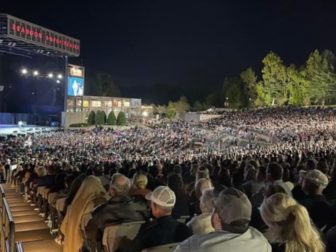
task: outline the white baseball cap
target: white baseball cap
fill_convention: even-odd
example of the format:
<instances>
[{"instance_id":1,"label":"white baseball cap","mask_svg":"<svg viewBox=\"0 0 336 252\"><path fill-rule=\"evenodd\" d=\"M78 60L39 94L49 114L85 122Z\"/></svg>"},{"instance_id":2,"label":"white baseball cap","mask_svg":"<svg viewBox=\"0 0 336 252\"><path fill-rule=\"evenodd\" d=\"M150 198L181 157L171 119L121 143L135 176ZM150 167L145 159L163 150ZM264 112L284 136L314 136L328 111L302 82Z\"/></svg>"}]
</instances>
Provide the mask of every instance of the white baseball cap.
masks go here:
<instances>
[{"instance_id":1,"label":"white baseball cap","mask_svg":"<svg viewBox=\"0 0 336 252\"><path fill-rule=\"evenodd\" d=\"M174 192L167 186L159 186L152 192L148 193L145 197L146 199L151 201L160 206L165 207L174 207L174 206L176 202L176 197Z\"/></svg>"}]
</instances>

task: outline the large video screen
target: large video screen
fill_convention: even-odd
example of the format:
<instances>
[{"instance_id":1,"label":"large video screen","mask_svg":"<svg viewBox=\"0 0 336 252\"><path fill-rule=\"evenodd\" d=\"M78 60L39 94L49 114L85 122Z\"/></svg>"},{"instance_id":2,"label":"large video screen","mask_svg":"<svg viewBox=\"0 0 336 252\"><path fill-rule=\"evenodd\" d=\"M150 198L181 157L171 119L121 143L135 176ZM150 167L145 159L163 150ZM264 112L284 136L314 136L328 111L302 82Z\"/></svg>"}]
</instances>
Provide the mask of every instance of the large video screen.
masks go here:
<instances>
[{"instance_id":1,"label":"large video screen","mask_svg":"<svg viewBox=\"0 0 336 252\"><path fill-rule=\"evenodd\" d=\"M68 96L83 96L84 94L84 79L82 78L72 77L68 77L68 93L67 91Z\"/></svg>"}]
</instances>

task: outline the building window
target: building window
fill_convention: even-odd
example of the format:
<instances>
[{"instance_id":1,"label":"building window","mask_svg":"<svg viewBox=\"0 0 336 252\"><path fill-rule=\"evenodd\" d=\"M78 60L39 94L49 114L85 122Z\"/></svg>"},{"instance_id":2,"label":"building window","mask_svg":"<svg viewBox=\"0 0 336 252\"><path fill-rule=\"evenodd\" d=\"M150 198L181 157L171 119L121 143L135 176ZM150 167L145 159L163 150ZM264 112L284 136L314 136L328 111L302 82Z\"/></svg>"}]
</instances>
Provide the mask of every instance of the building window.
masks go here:
<instances>
[{"instance_id":1,"label":"building window","mask_svg":"<svg viewBox=\"0 0 336 252\"><path fill-rule=\"evenodd\" d=\"M105 107L112 107L112 101L105 101Z\"/></svg>"},{"instance_id":2,"label":"building window","mask_svg":"<svg viewBox=\"0 0 336 252\"><path fill-rule=\"evenodd\" d=\"M76 102L76 106L78 107L82 107L82 100L80 99L79 98Z\"/></svg>"},{"instance_id":3,"label":"building window","mask_svg":"<svg viewBox=\"0 0 336 252\"><path fill-rule=\"evenodd\" d=\"M91 102L91 107L92 107L96 108L101 107L101 101L93 100Z\"/></svg>"},{"instance_id":4,"label":"building window","mask_svg":"<svg viewBox=\"0 0 336 252\"><path fill-rule=\"evenodd\" d=\"M118 101L117 100L114 100L112 101L113 107L118 107Z\"/></svg>"},{"instance_id":5,"label":"building window","mask_svg":"<svg viewBox=\"0 0 336 252\"><path fill-rule=\"evenodd\" d=\"M89 106L89 101L87 100L83 100L83 106L84 108L88 108Z\"/></svg>"},{"instance_id":6,"label":"building window","mask_svg":"<svg viewBox=\"0 0 336 252\"><path fill-rule=\"evenodd\" d=\"M74 100L72 99L68 99L67 102L67 106L70 107L74 107Z\"/></svg>"}]
</instances>

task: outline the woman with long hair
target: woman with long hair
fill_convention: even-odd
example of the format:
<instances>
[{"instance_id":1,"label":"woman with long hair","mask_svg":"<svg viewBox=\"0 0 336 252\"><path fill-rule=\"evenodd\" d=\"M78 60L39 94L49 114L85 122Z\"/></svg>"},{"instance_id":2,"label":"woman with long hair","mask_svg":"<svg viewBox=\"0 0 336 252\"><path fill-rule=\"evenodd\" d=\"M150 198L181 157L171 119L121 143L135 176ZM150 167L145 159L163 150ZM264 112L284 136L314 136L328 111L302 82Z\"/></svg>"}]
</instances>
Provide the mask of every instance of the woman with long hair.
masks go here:
<instances>
[{"instance_id":1,"label":"woman with long hair","mask_svg":"<svg viewBox=\"0 0 336 252\"><path fill-rule=\"evenodd\" d=\"M305 207L297 203L294 199L283 193L277 193L265 199L261 207L261 216L269 228L266 234L266 236L272 245L272 252L325 252L325 247L317 230L312 224L307 211Z\"/></svg>"},{"instance_id":2,"label":"woman with long hair","mask_svg":"<svg viewBox=\"0 0 336 252\"><path fill-rule=\"evenodd\" d=\"M85 238L83 232L81 228L85 220L92 211L96 206L106 202L107 198L107 194L100 180L96 177L91 175L85 178L74 198L71 205L68 209L65 217L61 225L61 231L64 236L64 243L63 252L78 252L82 248Z\"/></svg>"}]
</instances>

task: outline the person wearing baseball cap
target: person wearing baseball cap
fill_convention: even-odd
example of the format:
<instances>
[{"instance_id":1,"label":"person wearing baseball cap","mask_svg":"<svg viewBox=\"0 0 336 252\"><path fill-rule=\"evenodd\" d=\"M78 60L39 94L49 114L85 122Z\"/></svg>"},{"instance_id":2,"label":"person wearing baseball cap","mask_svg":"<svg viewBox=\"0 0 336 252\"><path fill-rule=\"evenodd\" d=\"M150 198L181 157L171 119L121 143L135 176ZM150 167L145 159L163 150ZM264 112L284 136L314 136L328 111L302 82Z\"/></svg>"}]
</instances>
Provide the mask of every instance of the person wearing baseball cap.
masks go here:
<instances>
[{"instance_id":1,"label":"person wearing baseball cap","mask_svg":"<svg viewBox=\"0 0 336 252\"><path fill-rule=\"evenodd\" d=\"M216 231L211 233L202 235L194 235L179 245L175 250L175 252L201 252L205 251L210 252L235 252L239 251L260 252L271 252L271 247L266 238L257 230L249 226L252 212L252 206L247 196L242 192L234 188L229 188L222 191L216 199L215 202L215 206L212 215L212 225Z\"/></svg>"},{"instance_id":2,"label":"person wearing baseball cap","mask_svg":"<svg viewBox=\"0 0 336 252\"><path fill-rule=\"evenodd\" d=\"M142 225L139 232L134 239L126 248L121 251L125 252L140 252L144 249L166 244L180 242L186 239L192 235L191 230L184 224L180 223L171 216L172 210L176 202L175 194L169 187L165 186L158 186L153 192L146 194L146 199L150 201L150 206L152 214L155 218L155 220L151 222Z\"/></svg>"},{"instance_id":3,"label":"person wearing baseball cap","mask_svg":"<svg viewBox=\"0 0 336 252\"><path fill-rule=\"evenodd\" d=\"M307 172L305 176L303 181L302 188L306 195L304 199L299 202L306 207L311 218L317 227L321 229L327 229L332 226L336 224L336 215L334 210L332 206L323 194L323 191L327 186L329 182L327 176L319 170L315 169Z\"/></svg>"}]
</instances>

